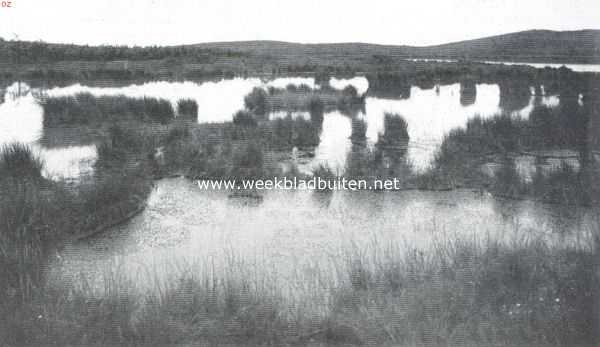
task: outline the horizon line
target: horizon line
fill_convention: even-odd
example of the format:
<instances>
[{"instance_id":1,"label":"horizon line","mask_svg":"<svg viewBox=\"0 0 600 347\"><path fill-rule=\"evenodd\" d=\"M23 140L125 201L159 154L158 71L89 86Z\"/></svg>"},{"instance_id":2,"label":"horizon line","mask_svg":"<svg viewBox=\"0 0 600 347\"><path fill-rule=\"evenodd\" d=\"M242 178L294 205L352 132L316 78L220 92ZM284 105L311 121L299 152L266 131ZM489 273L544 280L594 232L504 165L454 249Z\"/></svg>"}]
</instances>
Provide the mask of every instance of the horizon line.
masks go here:
<instances>
[{"instance_id":1,"label":"horizon line","mask_svg":"<svg viewBox=\"0 0 600 347\"><path fill-rule=\"evenodd\" d=\"M401 47L422 48L435 47L479 40L483 39L499 37L522 33L535 32L570 33L596 31L600 34L600 28L597 29L587 28L571 30L563 30L541 29L530 29L511 32L507 32L500 34L492 35L434 44L426 45L394 44L377 43L361 41L347 41L325 42L307 42L263 39L251 40L253 39L243 40L219 41L206 41L202 42L179 44L155 45L137 45L115 44L106 43L100 44L88 44L70 42L46 41L41 39L35 40L20 40L16 34L17 39L6 39L0 35L0 41L9 42L37 42L46 44L65 45L96 47L103 47L107 46L118 47L136 48L161 47L165 48L172 47L227 44L260 42L267 43L276 43L300 45L333 45L356 44L387 47Z\"/></svg>"}]
</instances>

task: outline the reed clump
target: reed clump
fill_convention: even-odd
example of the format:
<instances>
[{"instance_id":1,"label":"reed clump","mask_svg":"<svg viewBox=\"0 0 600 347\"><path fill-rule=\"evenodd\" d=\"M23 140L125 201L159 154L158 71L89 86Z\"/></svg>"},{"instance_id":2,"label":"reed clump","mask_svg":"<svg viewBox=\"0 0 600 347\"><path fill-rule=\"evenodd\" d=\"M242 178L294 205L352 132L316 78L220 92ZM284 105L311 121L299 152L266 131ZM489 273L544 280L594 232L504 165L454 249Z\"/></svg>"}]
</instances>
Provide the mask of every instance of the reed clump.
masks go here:
<instances>
[{"instance_id":1,"label":"reed clump","mask_svg":"<svg viewBox=\"0 0 600 347\"><path fill-rule=\"evenodd\" d=\"M42 170L44 165L42 159L34 153L33 149L29 146L21 143L12 143L1 146L0 150L0 177L8 177L16 179L18 178L23 179L40 180L42 177Z\"/></svg>"},{"instance_id":2,"label":"reed clump","mask_svg":"<svg viewBox=\"0 0 600 347\"><path fill-rule=\"evenodd\" d=\"M127 97L123 95L115 96L95 96L89 93L78 93L73 96L55 97L45 98L42 103L44 115L44 126L49 127L64 125L79 125L94 124L102 122L115 122L129 120L134 120L146 122L156 122L165 124L174 119L175 113L171 104L168 100L148 97L138 98Z\"/></svg>"},{"instance_id":3,"label":"reed clump","mask_svg":"<svg viewBox=\"0 0 600 347\"><path fill-rule=\"evenodd\" d=\"M191 99L182 99L177 101L177 110L178 116L183 117L195 119L197 119L198 115L198 104L195 100Z\"/></svg>"}]
</instances>

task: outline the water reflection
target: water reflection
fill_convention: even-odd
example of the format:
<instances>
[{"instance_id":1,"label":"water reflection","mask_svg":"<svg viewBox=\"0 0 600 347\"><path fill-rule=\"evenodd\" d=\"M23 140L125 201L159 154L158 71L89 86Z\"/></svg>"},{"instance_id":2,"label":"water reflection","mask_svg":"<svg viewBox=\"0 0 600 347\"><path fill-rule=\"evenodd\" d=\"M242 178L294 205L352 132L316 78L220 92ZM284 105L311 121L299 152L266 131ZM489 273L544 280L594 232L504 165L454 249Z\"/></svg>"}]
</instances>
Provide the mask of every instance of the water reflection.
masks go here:
<instances>
[{"instance_id":1,"label":"water reflection","mask_svg":"<svg viewBox=\"0 0 600 347\"><path fill-rule=\"evenodd\" d=\"M350 118L336 111L325 114L321 133L320 142L315 151L315 163L326 163L335 171L340 173L344 170L347 154L351 147L350 137L352 133L352 123Z\"/></svg>"},{"instance_id":2,"label":"water reflection","mask_svg":"<svg viewBox=\"0 0 600 347\"><path fill-rule=\"evenodd\" d=\"M383 117L385 112L391 112L401 114L407 122L410 141L408 145L408 159L416 170L421 172L428 168L432 161L435 153L441 144L445 134L454 128L464 126L469 118L479 115L483 117L489 117L502 111L499 106L500 94L498 85L484 84L476 84L476 91L477 99L469 106L463 106L460 101L460 83L425 90L418 87L411 87L410 98L401 100L392 100L376 98L366 98L366 114L368 127L367 132L367 137L373 144L377 139L377 134L383 131Z\"/></svg>"},{"instance_id":3,"label":"water reflection","mask_svg":"<svg viewBox=\"0 0 600 347\"><path fill-rule=\"evenodd\" d=\"M543 86L530 86L523 83L503 82L496 84L478 84L468 79L449 85L440 85L427 89L383 76L378 76L377 84L382 90L369 89L369 83L365 77L346 79L331 78L329 84L331 88L342 89L350 85L354 86L359 94L367 93L364 110L358 109L353 112L331 112L326 115L324 127L314 161L305 167L309 172L311 167L323 162L341 171L346 165L345 161L351 148L352 119L362 119L366 122L365 140L370 147L374 146L383 127L384 113L389 112L401 114L408 123L409 140L406 158L415 171L422 172L429 167L445 135L452 129L464 126L468 120L478 115L484 118L506 111L526 118L536 105L555 107L560 103L556 95L546 95ZM37 142L51 148L94 145L97 135L93 129L78 128L52 129L42 129L42 110L34 95L62 96L85 92L97 95L124 95L134 97L144 96L165 98L175 105L179 99L190 98L196 100L199 107L198 122L205 123L230 121L233 114L244 107L244 97L255 87L284 87L290 84L297 85L305 84L312 88L318 88L313 77L290 77L271 80L262 80L258 78L239 78L201 82L170 82L160 81L122 87L92 87L76 84L66 87L56 87L44 90L30 88L24 84L14 84L5 91L6 102L0 106L0 144L10 141ZM288 116L287 109L269 114L269 120ZM307 112L292 112L292 117L311 118Z\"/></svg>"},{"instance_id":4,"label":"water reflection","mask_svg":"<svg viewBox=\"0 0 600 347\"><path fill-rule=\"evenodd\" d=\"M244 107L244 98L253 88L263 85L259 78L236 78L222 80L216 82L210 81L199 84L192 82L170 82L162 81L145 83L141 85L132 85L125 87L91 87L78 84L62 88L53 88L46 91L48 96L67 96L83 92L90 93L96 96L109 96L124 95L130 97L152 97L168 99L176 109L177 100L184 99L193 99L197 101L199 107L198 112L198 122L218 122L231 121L233 114Z\"/></svg>"},{"instance_id":5,"label":"water reflection","mask_svg":"<svg viewBox=\"0 0 600 347\"><path fill-rule=\"evenodd\" d=\"M550 63L538 63L518 62L496 61L484 61L484 63L490 64L513 65L522 65L534 67L539 69L548 68L546 67L559 69L563 66L575 72L600 72L600 64L572 64Z\"/></svg>"},{"instance_id":6,"label":"water reflection","mask_svg":"<svg viewBox=\"0 0 600 347\"><path fill-rule=\"evenodd\" d=\"M487 64L514 65L529 66L534 67L539 69L548 68L559 68L564 66L570 69L575 72L600 72L600 64L573 64L551 63L542 63L520 62L498 61L487 60L479 62ZM418 58L414 59L406 59L414 62L428 62L451 63L456 63L459 61L455 59Z\"/></svg>"},{"instance_id":7,"label":"water reflection","mask_svg":"<svg viewBox=\"0 0 600 347\"><path fill-rule=\"evenodd\" d=\"M41 148L41 155L44 159L46 173L46 177L56 180L61 179L76 179L85 176L90 176L93 172L93 168L97 155L96 146L73 146L49 149Z\"/></svg>"},{"instance_id":8,"label":"water reflection","mask_svg":"<svg viewBox=\"0 0 600 347\"><path fill-rule=\"evenodd\" d=\"M460 85L460 102L462 106L468 106L474 104L476 100L477 94L477 90L475 82L471 81L463 81Z\"/></svg>"},{"instance_id":9,"label":"water reflection","mask_svg":"<svg viewBox=\"0 0 600 347\"><path fill-rule=\"evenodd\" d=\"M75 179L85 174L91 173L97 154L95 145L81 146L73 146L68 143L71 137L66 133L61 133L57 135L63 143L53 148L47 148L39 141L44 133L42 109L33 91L26 85L22 83L16 83L7 88L4 96L5 102L0 105L0 146L13 142L22 142L30 145L33 149L43 160L45 164L44 176L51 179Z\"/></svg>"},{"instance_id":10,"label":"water reflection","mask_svg":"<svg viewBox=\"0 0 600 347\"><path fill-rule=\"evenodd\" d=\"M503 81L499 83L500 93L500 101L499 106L504 110L508 112L513 112L524 108L528 106L532 93L529 85L525 83L518 81L514 81L511 80L507 81Z\"/></svg>"},{"instance_id":11,"label":"water reflection","mask_svg":"<svg viewBox=\"0 0 600 347\"><path fill-rule=\"evenodd\" d=\"M362 77L356 77L349 79L340 79L333 77L329 80L329 85L335 89L342 90L348 86L354 86L356 89L359 95L366 93L369 88L369 84L366 78Z\"/></svg>"}]
</instances>

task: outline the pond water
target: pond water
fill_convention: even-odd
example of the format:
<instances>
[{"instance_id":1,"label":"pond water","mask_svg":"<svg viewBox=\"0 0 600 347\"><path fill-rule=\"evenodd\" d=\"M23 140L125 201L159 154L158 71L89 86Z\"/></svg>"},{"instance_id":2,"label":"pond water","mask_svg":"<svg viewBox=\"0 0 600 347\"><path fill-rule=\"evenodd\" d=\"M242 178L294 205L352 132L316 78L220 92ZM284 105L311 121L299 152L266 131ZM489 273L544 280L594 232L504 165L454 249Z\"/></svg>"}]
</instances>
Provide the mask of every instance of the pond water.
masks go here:
<instances>
[{"instance_id":1,"label":"pond water","mask_svg":"<svg viewBox=\"0 0 600 347\"><path fill-rule=\"evenodd\" d=\"M377 142L378 136L384 129L384 114L388 112L401 114L408 123L409 139L407 157L415 172L423 172L430 167L436 152L441 145L445 135L452 129L465 126L468 120L476 116L480 116L484 118L493 116L502 112L500 105L500 90L497 84L476 84L476 97L472 104L465 105L460 102L460 83L449 85L444 85L430 89L422 89L418 87L412 87L409 98L388 99L373 97L366 97L365 113L361 115L368 125L366 134L369 145L373 146ZM336 112L326 114L321 138L321 142L317 149L314 163L310 163L307 171L316 164L324 162L338 171L342 171L351 147L350 136L352 131L351 119ZM512 112L515 116L528 117L535 104L543 104L553 108L559 104L559 99L555 96L531 96L529 103L523 108Z\"/></svg>"},{"instance_id":2,"label":"pond water","mask_svg":"<svg viewBox=\"0 0 600 347\"><path fill-rule=\"evenodd\" d=\"M93 165L97 156L95 145L84 145L68 144L70 136L66 135L67 131L61 132L60 136L66 144L55 147L44 146L39 141L43 134L43 112L38 100L34 95L35 91L30 90L27 85L15 83L6 89L4 97L4 103L0 104L0 146L13 142L20 142L30 144L35 153L43 160L45 165L43 175L48 178L74 180L93 171Z\"/></svg>"},{"instance_id":3,"label":"pond water","mask_svg":"<svg viewBox=\"0 0 600 347\"><path fill-rule=\"evenodd\" d=\"M559 68L564 66L570 69L575 72L600 72L600 64L574 64L566 63L568 64L554 63L541 63L521 62L499 61L489 60L484 61L480 61L481 63L492 64L512 65L516 65L529 66L541 69L548 67L553 68ZM408 59L406 60L417 62L430 62L451 63L455 63L459 61L455 59L416 58L414 59Z\"/></svg>"},{"instance_id":4,"label":"pond water","mask_svg":"<svg viewBox=\"0 0 600 347\"><path fill-rule=\"evenodd\" d=\"M92 273L117 260L131 269L130 273L142 273L155 263L199 262L226 265L233 255L255 265L258 271L267 269L279 280L302 283L302 277L312 269L337 268L344 260L343 251L356 245L376 247L400 243L410 248L428 247L432 240L451 239L458 236L514 242L544 237L559 245L585 244L597 222L591 210L541 204L528 201L507 201L469 190L445 192L408 191L380 193L368 192L336 192L325 194L306 191L273 191L264 193L262 204L250 206L237 199L230 199L226 191L202 191L193 182L183 179L166 179L158 182L145 210L130 221L85 241L69 244L53 266L67 274L76 275L82 271ZM45 129L39 100L43 96L61 96L84 92L100 95L148 96L166 98L175 105L179 99L192 98L199 103L199 123L231 121L233 113L243 108L243 98L255 87L284 87L291 83L319 88L314 79L304 77L267 80L257 78L238 78L213 82L153 82L123 87L92 87L76 84L65 87L34 89L16 82L5 90L0 105L0 144L19 141L31 144L46 162L46 177L76 178L91 172L97 155L93 137L76 128ZM504 109L500 87L495 84L477 84L469 98L461 97L461 84L438 85L430 89L410 87L410 95L385 97L369 95L367 79L360 77L350 79L330 79L330 85L338 90L353 84L361 94L366 94L364 111L356 115L366 121L367 144L372 147L383 130L384 113L389 112L400 113L408 123L409 142L407 156L414 170L422 172L429 167L446 134L476 116L490 117L503 111L527 118L536 104L556 107L561 101L553 95L531 96L514 109ZM339 172L344 170L352 145L349 138L352 132L352 119L338 110L326 113L314 158L303 164L306 171L320 163L326 163ZM531 177L534 157L524 155L515 161L523 177ZM286 111L270 114L270 118L287 116ZM310 117L306 112L294 112L293 117ZM570 151L565 157L572 158Z\"/></svg>"},{"instance_id":5,"label":"pond water","mask_svg":"<svg viewBox=\"0 0 600 347\"><path fill-rule=\"evenodd\" d=\"M40 96L67 96L82 92L87 92L97 96L106 95L124 95L132 97L158 97L168 99L175 107L178 100L188 98L196 100L199 106L198 123L206 123L231 121L234 113L244 107L244 97L255 87L266 88L270 86L282 88L290 84L299 85L304 84L314 88L319 88L314 78L302 77L292 77L267 80L256 78L237 78L211 82L172 82L160 81L122 87L92 87L76 84L65 87L56 87L44 89L31 89L23 83L16 83L8 87L4 93L5 102L0 105L0 144L15 141L30 142L46 161L49 177L74 178L91 170L96 157L96 149L88 134L77 134L77 129L44 129L42 109L38 101ZM367 123L367 143L373 146L383 128L384 113L389 112L401 114L408 123L409 140L407 158L416 172L423 172L429 167L445 135L452 129L465 125L469 119L476 116L489 117L502 112L500 87L495 84L476 84L474 93L469 100L461 98L461 84L439 85L428 90L413 86L408 97L385 98L368 95L368 81L363 76L350 79L331 78L330 86L337 89L352 85L362 94L367 93L364 112L359 114ZM319 164L324 163L338 171L343 171L350 147L351 118L336 111L326 113L320 144L316 149L314 159L301 165L302 170L309 172ZM526 118L536 103L554 107L560 102L556 96L532 96L528 104L510 112ZM46 140L50 138L56 139L49 150L47 141L42 145L41 136ZM287 112L274 112L270 118L287 116ZM306 112L295 112L294 116L309 117ZM61 145L60 138L66 143Z\"/></svg>"},{"instance_id":6,"label":"pond water","mask_svg":"<svg viewBox=\"0 0 600 347\"><path fill-rule=\"evenodd\" d=\"M320 193L308 191L265 191L263 204L249 206L228 197L227 192L202 190L193 182L180 178L160 180L151 196L146 210L128 222L90 239L68 245L58 266L65 272L76 275L81 272L94 273L118 259L120 266L131 267L131 273L144 273L155 264L170 265L161 276L168 276L176 266L197 262L210 264L218 268L234 258L255 266L255 270L277 274L277 279L295 283L303 281L302 274L309 269L339 268L345 264L344 252L357 245L363 248L376 247L383 249L389 245L399 245L401 249L412 250L429 248L434 240L443 241L460 237L475 241L497 240L501 242L526 242L541 238L555 245L585 245L595 227L596 217L589 210L539 204L528 201L507 201L469 190L441 192L410 191L378 193L368 191Z\"/></svg>"},{"instance_id":7,"label":"pond water","mask_svg":"<svg viewBox=\"0 0 600 347\"><path fill-rule=\"evenodd\" d=\"M497 61L484 61L484 63L492 64L515 65L524 65L542 69L547 67L554 68L559 68L564 66L576 72L596 72L596 73L600 72L600 64L571 64L549 63L533 63L519 62Z\"/></svg>"}]
</instances>

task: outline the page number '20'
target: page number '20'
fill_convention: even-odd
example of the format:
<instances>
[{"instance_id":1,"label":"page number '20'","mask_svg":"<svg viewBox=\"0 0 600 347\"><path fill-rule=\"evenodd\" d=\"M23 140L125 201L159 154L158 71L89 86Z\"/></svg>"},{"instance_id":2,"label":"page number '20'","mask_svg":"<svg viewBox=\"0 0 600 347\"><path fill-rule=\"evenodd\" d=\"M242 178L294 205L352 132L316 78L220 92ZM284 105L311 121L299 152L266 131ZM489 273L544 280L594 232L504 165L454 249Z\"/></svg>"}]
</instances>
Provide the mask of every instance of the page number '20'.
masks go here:
<instances>
[{"instance_id":1,"label":"page number '20'","mask_svg":"<svg viewBox=\"0 0 600 347\"><path fill-rule=\"evenodd\" d=\"M12 1L1 1L0 3L2 8L9 8L13 7L13 5Z\"/></svg>"}]
</instances>

